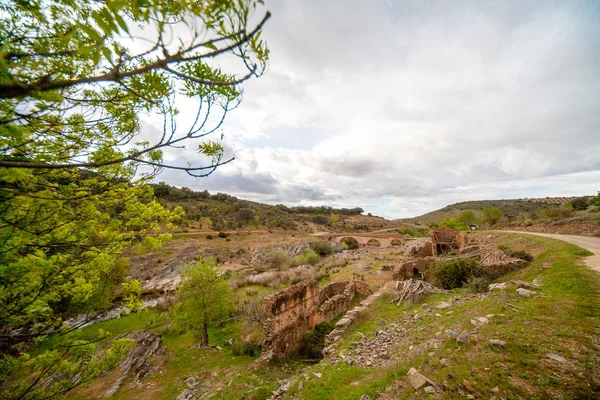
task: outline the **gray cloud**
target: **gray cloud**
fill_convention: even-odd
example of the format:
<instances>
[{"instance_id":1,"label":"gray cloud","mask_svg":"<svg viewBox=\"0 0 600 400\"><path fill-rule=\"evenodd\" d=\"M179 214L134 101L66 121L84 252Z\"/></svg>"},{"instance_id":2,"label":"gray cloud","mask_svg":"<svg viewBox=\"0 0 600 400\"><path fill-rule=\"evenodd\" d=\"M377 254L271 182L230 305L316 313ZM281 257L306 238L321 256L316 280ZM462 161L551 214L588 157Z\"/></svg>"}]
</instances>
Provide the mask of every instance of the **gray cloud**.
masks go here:
<instances>
[{"instance_id":1,"label":"gray cloud","mask_svg":"<svg viewBox=\"0 0 600 400\"><path fill-rule=\"evenodd\" d=\"M408 216L461 200L498 197L527 197L575 194L593 194L600 179L600 71L600 9L594 2L396 1L345 1L290 0L266 3L274 14L263 33L271 50L270 72L263 78L247 82L244 103L229 115L223 128L227 145L236 160L205 180L194 180L169 172L160 178L175 184L230 193L259 201L314 204L327 202L337 206L362 206L387 216Z\"/></svg>"}]
</instances>

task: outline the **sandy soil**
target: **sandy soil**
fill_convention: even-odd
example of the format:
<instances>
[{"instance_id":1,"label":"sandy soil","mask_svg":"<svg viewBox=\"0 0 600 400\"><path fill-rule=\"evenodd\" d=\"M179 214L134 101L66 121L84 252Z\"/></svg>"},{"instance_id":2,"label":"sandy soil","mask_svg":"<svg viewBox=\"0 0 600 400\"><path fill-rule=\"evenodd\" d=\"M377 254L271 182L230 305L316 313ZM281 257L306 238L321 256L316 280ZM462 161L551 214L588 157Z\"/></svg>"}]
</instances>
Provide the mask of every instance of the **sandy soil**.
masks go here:
<instances>
[{"instance_id":1,"label":"sandy soil","mask_svg":"<svg viewBox=\"0 0 600 400\"><path fill-rule=\"evenodd\" d=\"M600 273L600 237L554 234L520 231L501 231L506 232L524 234L528 234L545 237L561 240L569 243L574 244L595 254L585 258L585 263L594 270Z\"/></svg>"}]
</instances>

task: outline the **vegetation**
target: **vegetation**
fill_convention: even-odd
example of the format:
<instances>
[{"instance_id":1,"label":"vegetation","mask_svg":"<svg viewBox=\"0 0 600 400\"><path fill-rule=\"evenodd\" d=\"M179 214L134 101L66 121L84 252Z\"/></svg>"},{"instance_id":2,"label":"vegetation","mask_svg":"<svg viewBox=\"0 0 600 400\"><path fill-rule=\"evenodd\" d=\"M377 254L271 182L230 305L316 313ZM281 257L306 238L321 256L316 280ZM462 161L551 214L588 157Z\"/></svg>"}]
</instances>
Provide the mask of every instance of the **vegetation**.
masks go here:
<instances>
[{"instance_id":1,"label":"vegetation","mask_svg":"<svg viewBox=\"0 0 600 400\"><path fill-rule=\"evenodd\" d=\"M493 207L484 207L482 210L484 223L485 222L491 225L495 225L504 215L504 214L499 208Z\"/></svg>"},{"instance_id":2,"label":"vegetation","mask_svg":"<svg viewBox=\"0 0 600 400\"><path fill-rule=\"evenodd\" d=\"M479 223L479 218L478 218L473 210L464 210L462 211L461 211L457 219L465 226L475 225Z\"/></svg>"},{"instance_id":3,"label":"vegetation","mask_svg":"<svg viewBox=\"0 0 600 400\"><path fill-rule=\"evenodd\" d=\"M209 342L208 331L208 324L227 317L232 306L232 296L230 288L225 277L216 265L212 258L200 260L195 264L191 264L181 273L181 284L177 292L179 302L175 308L175 316L177 322L181 327L201 333L201 346L207 346Z\"/></svg>"},{"instance_id":4,"label":"vegetation","mask_svg":"<svg viewBox=\"0 0 600 400\"><path fill-rule=\"evenodd\" d=\"M60 395L103 371L123 351L117 350L104 360L94 357L97 338L82 340L61 324L75 314L98 312L110 307L128 270L124 256L140 251L157 249L170 236L166 234L183 216L182 208L165 209L154 200L153 190L146 184L163 168L179 169L193 176L207 175L226 162L221 144L206 139L217 127L200 123L211 113L218 120L241 101L241 82L264 73L269 52L258 36L268 15L251 30L245 25L259 2L252 0L235 2L209 1L193 4L187 1L104 2L59 0L34 2L6 1L0 5L2 47L0 51L0 236L0 333L4 357L0 360L0 380L8 398L49 397ZM176 129L177 110L173 105L178 98L198 98L198 122L187 129ZM165 163L162 150L181 148L183 144L197 149L202 164L182 165ZM150 143L140 138L140 114L151 114L164 119L165 130ZM239 76L217 67L213 60L227 54L248 71ZM155 43L136 41L130 28L144 28L144 37ZM134 305L137 285L130 281L126 300ZM189 31L172 28L182 20L191 22ZM48 383L57 372L66 376L55 384ZM69 380L69 371L79 371L78 378ZM43 345L48 340L60 342L54 347ZM12 374L26 367L31 373ZM141 46L126 47L128 40Z\"/></svg>"},{"instance_id":5,"label":"vegetation","mask_svg":"<svg viewBox=\"0 0 600 400\"><path fill-rule=\"evenodd\" d=\"M439 227L446 227L460 231L467 230L468 228L464 223L456 219L447 218L437 223L438 228Z\"/></svg>"},{"instance_id":6,"label":"vegetation","mask_svg":"<svg viewBox=\"0 0 600 400\"><path fill-rule=\"evenodd\" d=\"M320 239L312 242L311 242L310 246L312 250L313 250L319 255L323 257L326 256L333 254L334 250L333 244L331 242L321 239Z\"/></svg>"},{"instance_id":7,"label":"vegetation","mask_svg":"<svg viewBox=\"0 0 600 400\"><path fill-rule=\"evenodd\" d=\"M322 322L315 326L314 331L307 333L303 338L302 346L299 350L300 355L308 359L315 360L319 360L323 358L323 355L322 351L325 344L325 338L334 328L334 323Z\"/></svg>"},{"instance_id":8,"label":"vegetation","mask_svg":"<svg viewBox=\"0 0 600 400\"><path fill-rule=\"evenodd\" d=\"M478 261L474 259L463 258L449 261L441 261L437 262L430 267L436 284L446 290L451 289L459 288L474 278L485 277L485 271Z\"/></svg>"}]
</instances>

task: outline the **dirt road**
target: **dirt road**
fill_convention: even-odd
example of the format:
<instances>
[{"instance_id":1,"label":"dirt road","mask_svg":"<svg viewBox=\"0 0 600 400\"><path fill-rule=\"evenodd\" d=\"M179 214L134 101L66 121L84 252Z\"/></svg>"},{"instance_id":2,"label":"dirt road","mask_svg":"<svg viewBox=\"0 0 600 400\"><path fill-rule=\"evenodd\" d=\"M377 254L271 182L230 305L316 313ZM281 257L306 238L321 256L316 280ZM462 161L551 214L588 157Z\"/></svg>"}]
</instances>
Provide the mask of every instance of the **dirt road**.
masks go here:
<instances>
[{"instance_id":1,"label":"dirt road","mask_svg":"<svg viewBox=\"0 0 600 400\"><path fill-rule=\"evenodd\" d=\"M600 237L554 234L520 231L501 231L511 233L528 234L551 238L560 240L574 244L595 254L585 258L585 263L594 270L600 273Z\"/></svg>"}]
</instances>

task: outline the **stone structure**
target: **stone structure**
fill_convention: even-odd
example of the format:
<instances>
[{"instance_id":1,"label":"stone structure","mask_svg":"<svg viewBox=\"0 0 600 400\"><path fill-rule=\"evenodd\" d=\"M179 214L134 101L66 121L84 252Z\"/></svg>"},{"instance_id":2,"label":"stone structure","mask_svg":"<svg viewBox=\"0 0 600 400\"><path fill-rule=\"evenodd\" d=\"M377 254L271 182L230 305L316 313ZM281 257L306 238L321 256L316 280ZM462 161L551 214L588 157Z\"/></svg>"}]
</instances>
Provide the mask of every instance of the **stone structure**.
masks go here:
<instances>
[{"instance_id":1,"label":"stone structure","mask_svg":"<svg viewBox=\"0 0 600 400\"><path fill-rule=\"evenodd\" d=\"M433 255L443 254L455 249L459 250L467 245L467 237L456 230L446 227L442 227L440 228L432 229L430 233Z\"/></svg>"},{"instance_id":2,"label":"stone structure","mask_svg":"<svg viewBox=\"0 0 600 400\"><path fill-rule=\"evenodd\" d=\"M307 280L291 286L276 294L265 296L265 303L267 318L267 336L263 346L263 355L268 360L287 357L300 347L304 335L313 330L319 322L328 322L348 309L355 295L367 295L372 292L366 283L352 280L332 283L320 288L315 280Z\"/></svg>"},{"instance_id":3,"label":"stone structure","mask_svg":"<svg viewBox=\"0 0 600 400\"><path fill-rule=\"evenodd\" d=\"M436 261L436 257L425 257L421 258L417 258L409 260L397 266L393 271L392 279L395 281L402 281L409 278L420 275L422 279L429 280L431 276L429 269L429 267L432 263Z\"/></svg>"},{"instance_id":4,"label":"stone structure","mask_svg":"<svg viewBox=\"0 0 600 400\"><path fill-rule=\"evenodd\" d=\"M345 233L326 233L318 236L329 241L333 241L340 244L344 239L349 238L355 239L361 246L365 246L372 240L379 242L379 247L384 248L394 246L402 246L405 242L405 238L400 235L376 234L367 234Z\"/></svg>"}]
</instances>

